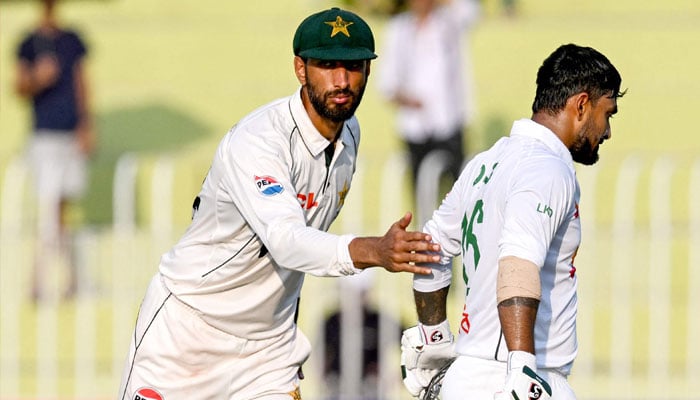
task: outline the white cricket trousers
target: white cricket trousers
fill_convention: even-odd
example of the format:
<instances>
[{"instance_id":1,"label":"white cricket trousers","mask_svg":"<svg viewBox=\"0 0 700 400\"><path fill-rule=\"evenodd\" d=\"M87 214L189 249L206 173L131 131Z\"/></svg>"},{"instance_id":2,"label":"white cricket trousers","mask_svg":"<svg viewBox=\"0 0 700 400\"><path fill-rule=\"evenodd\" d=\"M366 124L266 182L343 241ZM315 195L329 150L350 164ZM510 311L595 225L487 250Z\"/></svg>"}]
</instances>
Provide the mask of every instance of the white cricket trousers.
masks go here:
<instances>
[{"instance_id":1,"label":"white cricket trousers","mask_svg":"<svg viewBox=\"0 0 700 400\"><path fill-rule=\"evenodd\" d=\"M252 399L281 400L300 399L298 372L301 364L308 358L312 346L300 330L294 329L279 337L263 340L249 340L231 335L207 324L199 317L198 312L180 301L168 291L158 273L151 281L139 311L117 399L123 400L171 400L212 399L243 400Z\"/></svg>"},{"instance_id":2,"label":"white cricket trousers","mask_svg":"<svg viewBox=\"0 0 700 400\"><path fill-rule=\"evenodd\" d=\"M448 370L444 378L441 393L441 400L469 400L473 399L484 400L492 400L495 393L502 390L505 381L507 364L503 362L459 355ZM576 400L575 395L565 376L552 370L538 369L537 373L552 387L552 400Z\"/></svg>"}]
</instances>

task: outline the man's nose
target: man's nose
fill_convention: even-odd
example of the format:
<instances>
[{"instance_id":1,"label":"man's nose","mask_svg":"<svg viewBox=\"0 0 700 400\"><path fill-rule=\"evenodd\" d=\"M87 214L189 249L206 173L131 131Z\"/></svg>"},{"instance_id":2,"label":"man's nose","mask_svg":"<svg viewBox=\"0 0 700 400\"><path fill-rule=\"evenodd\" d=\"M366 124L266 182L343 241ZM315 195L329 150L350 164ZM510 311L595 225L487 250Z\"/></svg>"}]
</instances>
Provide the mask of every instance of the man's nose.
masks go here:
<instances>
[{"instance_id":1,"label":"man's nose","mask_svg":"<svg viewBox=\"0 0 700 400\"><path fill-rule=\"evenodd\" d=\"M333 83L335 87L342 88L347 88L349 85L349 73L347 69L343 66L337 66L333 71Z\"/></svg>"}]
</instances>

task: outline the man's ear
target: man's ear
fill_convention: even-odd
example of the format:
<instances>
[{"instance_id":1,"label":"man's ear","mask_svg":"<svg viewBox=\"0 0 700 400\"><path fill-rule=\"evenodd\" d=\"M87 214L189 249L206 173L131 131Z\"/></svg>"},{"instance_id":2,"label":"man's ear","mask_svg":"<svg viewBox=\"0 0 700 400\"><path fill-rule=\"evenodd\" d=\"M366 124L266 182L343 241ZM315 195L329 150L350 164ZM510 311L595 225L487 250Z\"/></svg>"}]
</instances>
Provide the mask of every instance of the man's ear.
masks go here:
<instances>
[{"instance_id":1,"label":"man's ear","mask_svg":"<svg viewBox=\"0 0 700 400\"><path fill-rule=\"evenodd\" d=\"M302 86L306 84L306 65L304 59L299 56L295 56L294 59L294 66L295 74L299 82Z\"/></svg>"},{"instance_id":2,"label":"man's ear","mask_svg":"<svg viewBox=\"0 0 700 400\"><path fill-rule=\"evenodd\" d=\"M575 95L571 99L575 108L576 115L578 120L582 120L586 112L590 109L591 103L589 95L585 92L582 92Z\"/></svg>"}]
</instances>

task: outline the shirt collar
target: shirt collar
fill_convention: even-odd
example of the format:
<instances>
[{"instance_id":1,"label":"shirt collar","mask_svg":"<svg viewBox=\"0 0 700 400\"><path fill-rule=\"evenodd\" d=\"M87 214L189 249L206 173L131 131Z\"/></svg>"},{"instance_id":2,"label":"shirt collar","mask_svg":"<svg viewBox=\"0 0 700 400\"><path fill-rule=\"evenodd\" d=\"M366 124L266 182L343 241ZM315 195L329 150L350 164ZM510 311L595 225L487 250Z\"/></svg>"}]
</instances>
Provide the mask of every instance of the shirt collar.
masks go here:
<instances>
[{"instance_id":1,"label":"shirt collar","mask_svg":"<svg viewBox=\"0 0 700 400\"><path fill-rule=\"evenodd\" d=\"M509 136L523 136L532 138L538 140L543 143L569 165L573 171L574 167L573 160L569 150L554 132L548 128L530 119L521 119L514 122Z\"/></svg>"},{"instance_id":2,"label":"shirt collar","mask_svg":"<svg viewBox=\"0 0 700 400\"><path fill-rule=\"evenodd\" d=\"M331 143L316 129L304 107L301 97L301 86L295 94L291 96L289 105L292 116L303 140L310 153L315 157L321 154ZM346 138L348 129L345 123L338 139L345 145Z\"/></svg>"}]
</instances>

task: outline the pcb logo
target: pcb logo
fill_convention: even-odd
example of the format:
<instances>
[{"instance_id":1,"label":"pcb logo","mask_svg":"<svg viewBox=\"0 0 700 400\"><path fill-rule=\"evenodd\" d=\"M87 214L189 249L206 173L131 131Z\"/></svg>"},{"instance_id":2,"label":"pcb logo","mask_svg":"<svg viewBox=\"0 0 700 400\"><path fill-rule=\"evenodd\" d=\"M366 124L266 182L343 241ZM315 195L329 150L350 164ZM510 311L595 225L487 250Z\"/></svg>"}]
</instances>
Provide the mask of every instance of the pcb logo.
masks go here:
<instances>
[{"instance_id":1,"label":"pcb logo","mask_svg":"<svg viewBox=\"0 0 700 400\"><path fill-rule=\"evenodd\" d=\"M284 189L282 185L274 178L270 176L255 176L255 182L256 186L260 193L266 196L272 196L281 193Z\"/></svg>"},{"instance_id":2,"label":"pcb logo","mask_svg":"<svg viewBox=\"0 0 700 400\"><path fill-rule=\"evenodd\" d=\"M136 393L134 396L133 400L163 400L163 397L156 390L149 388L140 388Z\"/></svg>"}]
</instances>

